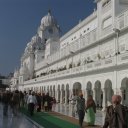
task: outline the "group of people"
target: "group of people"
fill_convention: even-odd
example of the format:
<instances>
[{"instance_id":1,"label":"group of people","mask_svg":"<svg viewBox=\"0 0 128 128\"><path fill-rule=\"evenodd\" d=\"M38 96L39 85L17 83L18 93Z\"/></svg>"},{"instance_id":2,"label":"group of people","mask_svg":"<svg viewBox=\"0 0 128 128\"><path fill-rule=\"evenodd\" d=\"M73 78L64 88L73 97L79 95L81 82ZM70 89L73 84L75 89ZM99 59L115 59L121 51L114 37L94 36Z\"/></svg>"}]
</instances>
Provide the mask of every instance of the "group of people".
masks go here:
<instances>
[{"instance_id":1,"label":"group of people","mask_svg":"<svg viewBox=\"0 0 128 128\"><path fill-rule=\"evenodd\" d=\"M30 114L32 116L34 112L35 107L36 109L36 111L39 112L43 109L45 111L51 111L52 109L52 105L57 103L54 97L49 96L49 93L43 94L37 93L30 91L28 92L30 93L22 92L17 90L13 91L15 92L5 91L0 94L0 98L3 104L3 115L6 116L7 116L8 112L8 107L9 105L12 110L13 115L17 115L18 111L20 107L27 107ZM121 96L119 95L113 95L112 98L112 104L107 107L106 110L106 114L104 123L103 128L128 128L128 107L125 106L121 104ZM95 122L96 105L91 95L89 95L86 102L85 101L85 100L82 93L78 93L80 94L78 96L74 96L73 101L76 101L76 106L79 119L79 122L80 128L82 128L83 122L85 116L86 114L86 121L89 126L94 126Z\"/></svg>"},{"instance_id":2,"label":"group of people","mask_svg":"<svg viewBox=\"0 0 128 128\"><path fill-rule=\"evenodd\" d=\"M37 93L33 92L30 91L28 95L26 95L26 100L28 107L28 112L29 110L31 117L33 114L35 106L38 113L39 111L40 113L41 109L45 111L51 111L52 109L52 105L56 103L56 101L54 97L49 96L49 93L43 94L42 95L39 93L35 94Z\"/></svg>"},{"instance_id":3,"label":"group of people","mask_svg":"<svg viewBox=\"0 0 128 128\"><path fill-rule=\"evenodd\" d=\"M121 96L119 95L113 95L112 98L112 104L107 107L106 110L106 114L104 124L102 128L128 128L128 107L125 106L121 104ZM80 92L79 96L73 97L75 98L73 100L77 101L77 111L79 119L79 122L80 128L82 128L84 117L86 114L86 121L89 126L94 126L95 122L96 105L91 95L89 95L86 103L85 104L85 99L83 98L83 94L81 93Z\"/></svg>"},{"instance_id":4,"label":"group of people","mask_svg":"<svg viewBox=\"0 0 128 128\"><path fill-rule=\"evenodd\" d=\"M95 120L96 106L96 105L91 95L88 96L87 102L86 103L84 97L83 99L83 94L81 93L79 93L79 96L73 96L75 97L71 100L76 101L77 115L78 113L79 120L79 124L80 128L82 128L83 122L85 115L86 112L86 119L87 117L86 121L89 126L94 126Z\"/></svg>"},{"instance_id":5,"label":"group of people","mask_svg":"<svg viewBox=\"0 0 128 128\"><path fill-rule=\"evenodd\" d=\"M16 90L13 92L7 91L1 92L0 98L3 105L3 115L6 116L8 115L8 106L9 108L9 105L12 110L13 115L16 116L18 112L21 105L21 103L23 100L23 93L20 91Z\"/></svg>"},{"instance_id":6,"label":"group of people","mask_svg":"<svg viewBox=\"0 0 128 128\"><path fill-rule=\"evenodd\" d=\"M52 105L56 103L56 101L54 97L49 96L49 93L45 94L36 93L30 90L28 93L26 91L22 92L22 91L15 90L14 92L9 91L5 91L0 93L0 99L3 105L3 115L6 116L8 115L8 109L9 105L12 111L12 113L15 117L17 115L20 108L22 107L26 107L31 116L33 115L35 109L38 112L42 111L40 110L47 111L51 111L52 109Z\"/></svg>"}]
</instances>

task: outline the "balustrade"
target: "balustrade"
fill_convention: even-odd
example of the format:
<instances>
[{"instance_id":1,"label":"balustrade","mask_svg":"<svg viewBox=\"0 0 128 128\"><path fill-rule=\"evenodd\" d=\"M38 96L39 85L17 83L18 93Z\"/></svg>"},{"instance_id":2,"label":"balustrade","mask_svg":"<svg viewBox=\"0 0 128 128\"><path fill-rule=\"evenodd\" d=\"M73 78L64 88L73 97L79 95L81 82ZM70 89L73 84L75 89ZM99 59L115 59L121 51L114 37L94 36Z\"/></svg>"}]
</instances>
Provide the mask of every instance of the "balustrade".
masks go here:
<instances>
[{"instance_id":1,"label":"balustrade","mask_svg":"<svg viewBox=\"0 0 128 128\"><path fill-rule=\"evenodd\" d=\"M126 11L120 14L116 19L116 27L120 29L120 30L126 27L128 27L128 10L126 10Z\"/></svg>"}]
</instances>

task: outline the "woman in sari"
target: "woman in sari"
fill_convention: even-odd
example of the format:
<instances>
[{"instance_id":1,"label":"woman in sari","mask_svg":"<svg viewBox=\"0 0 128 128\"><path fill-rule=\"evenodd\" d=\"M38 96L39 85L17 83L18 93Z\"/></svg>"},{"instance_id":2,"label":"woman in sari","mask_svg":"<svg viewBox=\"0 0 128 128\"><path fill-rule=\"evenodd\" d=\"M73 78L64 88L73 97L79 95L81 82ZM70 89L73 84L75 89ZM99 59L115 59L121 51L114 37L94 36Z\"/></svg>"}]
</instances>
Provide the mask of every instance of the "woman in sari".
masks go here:
<instances>
[{"instance_id":1,"label":"woman in sari","mask_svg":"<svg viewBox=\"0 0 128 128\"><path fill-rule=\"evenodd\" d=\"M95 123L95 119L96 107L95 103L91 95L89 95L87 100L86 107L86 114L87 124L91 126L93 126Z\"/></svg>"}]
</instances>

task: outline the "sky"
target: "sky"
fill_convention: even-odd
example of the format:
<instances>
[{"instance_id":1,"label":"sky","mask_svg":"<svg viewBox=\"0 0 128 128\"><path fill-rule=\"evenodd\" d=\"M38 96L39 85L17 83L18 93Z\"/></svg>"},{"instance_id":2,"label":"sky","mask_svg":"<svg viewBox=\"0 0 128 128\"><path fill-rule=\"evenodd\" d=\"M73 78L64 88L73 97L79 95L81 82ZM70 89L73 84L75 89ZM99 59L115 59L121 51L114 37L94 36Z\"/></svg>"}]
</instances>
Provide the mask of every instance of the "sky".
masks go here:
<instances>
[{"instance_id":1,"label":"sky","mask_svg":"<svg viewBox=\"0 0 128 128\"><path fill-rule=\"evenodd\" d=\"M8 75L10 72L14 72L15 68L19 68L20 64L20 59L23 53L27 43L30 42L31 38L35 35L40 24L41 20L43 16L47 15L49 8L51 11L53 16L54 16L58 23L61 29L63 35L79 23L80 20L82 20L91 14L96 6L96 5L93 0L0 0L0 74L4 75Z\"/></svg>"}]
</instances>

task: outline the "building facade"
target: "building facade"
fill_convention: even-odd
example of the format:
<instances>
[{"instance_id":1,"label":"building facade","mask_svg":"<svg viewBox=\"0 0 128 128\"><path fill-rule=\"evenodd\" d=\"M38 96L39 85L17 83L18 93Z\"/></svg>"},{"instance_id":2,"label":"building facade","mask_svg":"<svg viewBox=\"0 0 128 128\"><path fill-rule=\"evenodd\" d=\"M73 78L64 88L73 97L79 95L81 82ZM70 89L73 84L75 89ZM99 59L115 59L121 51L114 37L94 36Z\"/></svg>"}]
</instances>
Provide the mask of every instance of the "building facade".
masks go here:
<instances>
[{"instance_id":1,"label":"building facade","mask_svg":"<svg viewBox=\"0 0 128 128\"><path fill-rule=\"evenodd\" d=\"M60 38L60 29L58 24L56 20L49 11L47 15L42 18L41 23L38 29L36 34L27 45L23 54L21 58L21 64L20 69L15 71L13 79L15 84L11 85L21 90L30 90L37 91L43 93L49 92L49 94L57 99L61 103L68 104L69 99L74 95L78 95L79 92L82 91L86 99L89 95L93 95L93 97L97 105L97 106L101 106L104 108L111 102L111 98L113 94L119 94L122 96L122 100L123 104L128 105L128 9L128 0L96 0L97 6L97 10L94 10L94 12L69 31L64 35Z\"/></svg>"}]
</instances>

